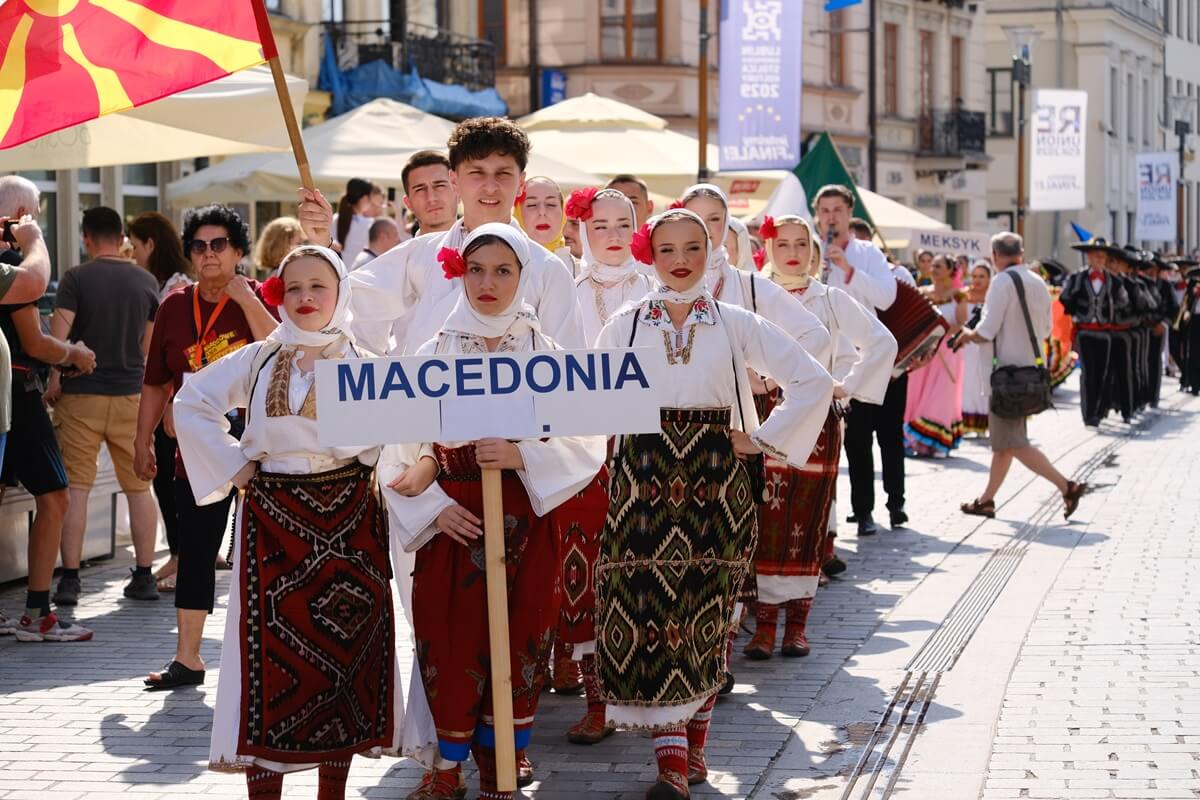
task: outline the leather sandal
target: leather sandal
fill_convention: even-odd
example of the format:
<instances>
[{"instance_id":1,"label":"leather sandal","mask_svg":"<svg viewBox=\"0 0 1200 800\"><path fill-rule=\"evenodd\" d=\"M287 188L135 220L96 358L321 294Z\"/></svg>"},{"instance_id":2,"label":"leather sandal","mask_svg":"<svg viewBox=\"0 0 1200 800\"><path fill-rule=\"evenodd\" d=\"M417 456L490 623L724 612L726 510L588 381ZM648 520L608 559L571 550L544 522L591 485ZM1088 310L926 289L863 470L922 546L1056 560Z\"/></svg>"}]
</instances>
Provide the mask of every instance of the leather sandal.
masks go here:
<instances>
[{"instance_id":1,"label":"leather sandal","mask_svg":"<svg viewBox=\"0 0 1200 800\"><path fill-rule=\"evenodd\" d=\"M197 686L203 684L205 675L205 670L193 670L173 659L159 674L160 677L156 680L149 678L144 680L145 687L144 691L161 691L190 686Z\"/></svg>"},{"instance_id":2,"label":"leather sandal","mask_svg":"<svg viewBox=\"0 0 1200 800\"><path fill-rule=\"evenodd\" d=\"M961 504L960 509L964 514L993 518L995 517L995 501L980 502L977 498L969 502Z\"/></svg>"},{"instance_id":3,"label":"leather sandal","mask_svg":"<svg viewBox=\"0 0 1200 800\"><path fill-rule=\"evenodd\" d=\"M1087 491L1088 487L1086 483L1079 483L1068 481L1068 490L1063 494L1064 508L1064 518L1069 519L1077 509L1080 499Z\"/></svg>"}]
</instances>

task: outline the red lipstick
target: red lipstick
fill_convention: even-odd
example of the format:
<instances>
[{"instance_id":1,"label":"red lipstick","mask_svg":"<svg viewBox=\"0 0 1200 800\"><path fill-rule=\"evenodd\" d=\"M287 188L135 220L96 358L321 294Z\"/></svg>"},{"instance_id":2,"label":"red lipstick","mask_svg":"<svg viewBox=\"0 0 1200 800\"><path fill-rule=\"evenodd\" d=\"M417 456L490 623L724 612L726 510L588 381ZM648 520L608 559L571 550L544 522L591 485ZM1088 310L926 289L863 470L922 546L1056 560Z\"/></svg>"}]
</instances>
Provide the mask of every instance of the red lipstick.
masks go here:
<instances>
[{"instance_id":1,"label":"red lipstick","mask_svg":"<svg viewBox=\"0 0 1200 800\"><path fill-rule=\"evenodd\" d=\"M308 305L304 305L297 308L297 314L308 315L317 312L317 308Z\"/></svg>"},{"instance_id":2,"label":"red lipstick","mask_svg":"<svg viewBox=\"0 0 1200 800\"><path fill-rule=\"evenodd\" d=\"M497 298L489 294L480 294L477 299L481 302L496 302Z\"/></svg>"}]
</instances>

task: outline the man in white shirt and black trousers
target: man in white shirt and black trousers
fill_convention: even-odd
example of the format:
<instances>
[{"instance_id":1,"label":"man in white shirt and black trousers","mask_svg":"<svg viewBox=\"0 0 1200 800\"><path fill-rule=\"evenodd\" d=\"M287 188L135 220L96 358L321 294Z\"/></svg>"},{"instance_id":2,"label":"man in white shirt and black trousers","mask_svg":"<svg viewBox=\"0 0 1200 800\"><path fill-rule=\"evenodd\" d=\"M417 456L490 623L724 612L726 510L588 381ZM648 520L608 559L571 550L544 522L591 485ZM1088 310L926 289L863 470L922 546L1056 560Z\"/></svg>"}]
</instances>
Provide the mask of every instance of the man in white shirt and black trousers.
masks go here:
<instances>
[{"instance_id":1,"label":"man in white shirt and black trousers","mask_svg":"<svg viewBox=\"0 0 1200 800\"><path fill-rule=\"evenodd\" d=\"M875 499L874 483L873 436L879 440L884 484L891 527L906 525L908 518L904 510L905 472L903 437L903 419L907 390L907 376L901 376L890 383L882 406L851 400L846 422L844 441L851 487L851 507L860 537L879 532L873 517ZM823 240L825 264L824 282L845 291L872 313L889 308L896 301L896 280L883 253L869 241L861 240L853 235L851 224L855 199L850 189L841 185L830 184L820 188L813 201L814 214Z\"/></svg>"}]
</instances>

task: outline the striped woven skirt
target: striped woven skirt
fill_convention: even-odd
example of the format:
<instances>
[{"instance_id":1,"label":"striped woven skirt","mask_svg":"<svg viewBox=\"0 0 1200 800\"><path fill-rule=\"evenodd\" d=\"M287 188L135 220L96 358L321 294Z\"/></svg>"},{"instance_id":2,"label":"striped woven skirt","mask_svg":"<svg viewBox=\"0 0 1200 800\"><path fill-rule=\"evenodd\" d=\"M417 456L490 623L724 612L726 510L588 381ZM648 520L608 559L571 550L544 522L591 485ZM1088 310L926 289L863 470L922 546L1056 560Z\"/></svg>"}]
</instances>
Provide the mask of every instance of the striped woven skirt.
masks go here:
<instances>
[{"instance_id":1,"label":"striped woven skirt","mask_svg":"<svg viewBox=\"0 0 1200 800\"><path fill-rule=\"evenodd\" d=\"M663 409L661 433L624 437L612 463L609 508L596 569L597 671L610 722L624 727L654 729L684 724L722 684L725 676L725 647L735 602L748 570L757 537L757 516L748 473L735 454L729 436L730 409Z\"/></svg>"},{"instance_id":2,"label":"striped woven skirt","mask_svg":"<svg viewBox=\"0 0 1200 800\"><path fill-rule=\"evenodd\" d=\"M757 599L765 603L776 604L815 596L821 567L825 560L831 511L836 487L841 446L841 421L831 409L812 453L802 470L768 457L766 462L768 501L759 507L759 536L754 565Z\"/></svg>"}]
</instances>

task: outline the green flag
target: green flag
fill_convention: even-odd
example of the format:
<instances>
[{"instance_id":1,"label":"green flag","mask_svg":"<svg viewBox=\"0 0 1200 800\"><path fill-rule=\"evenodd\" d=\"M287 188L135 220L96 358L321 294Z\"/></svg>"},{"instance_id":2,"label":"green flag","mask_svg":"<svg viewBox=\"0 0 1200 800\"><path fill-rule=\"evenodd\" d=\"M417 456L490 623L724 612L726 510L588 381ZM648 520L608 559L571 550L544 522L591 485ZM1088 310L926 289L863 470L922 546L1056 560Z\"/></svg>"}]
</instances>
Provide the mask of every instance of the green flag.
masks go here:
<instances>
[{"instance_id":1,"label":"green flag","mask_svg":"<svg viewBox=\"0 0 1200 800\"><path fill-rule=\"evenodd\" d=\"M821 132L810 146L799 164L793 171L803 188L809 203L821 187L830 184L840 184L849 188L855 197L854 216L864 219L874 228L875 224L860 197L852 177L845 165L835 145L827 132Z\"/></svg>"}]
</instances>

